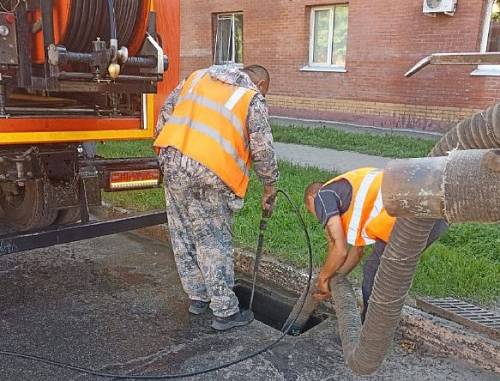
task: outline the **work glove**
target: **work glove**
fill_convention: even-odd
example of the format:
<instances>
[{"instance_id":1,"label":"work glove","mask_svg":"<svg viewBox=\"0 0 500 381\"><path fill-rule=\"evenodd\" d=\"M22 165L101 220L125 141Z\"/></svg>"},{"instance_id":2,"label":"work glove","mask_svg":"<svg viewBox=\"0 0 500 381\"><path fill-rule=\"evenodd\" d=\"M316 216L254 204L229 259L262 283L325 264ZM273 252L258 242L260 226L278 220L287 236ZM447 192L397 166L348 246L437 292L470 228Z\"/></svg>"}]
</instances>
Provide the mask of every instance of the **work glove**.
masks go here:
<instances>
[{"instance_id":1,"label":"work glove","mask_svg":"<svg viewBox=\"0 0 500 381\"><path fill-rule=\"evenodd\" d=\"M265 185L264 188L262 199L262 205L263 217L268 218L272 215L276 202L277 188L273 185Z\"/></svg>"}]
</instances>

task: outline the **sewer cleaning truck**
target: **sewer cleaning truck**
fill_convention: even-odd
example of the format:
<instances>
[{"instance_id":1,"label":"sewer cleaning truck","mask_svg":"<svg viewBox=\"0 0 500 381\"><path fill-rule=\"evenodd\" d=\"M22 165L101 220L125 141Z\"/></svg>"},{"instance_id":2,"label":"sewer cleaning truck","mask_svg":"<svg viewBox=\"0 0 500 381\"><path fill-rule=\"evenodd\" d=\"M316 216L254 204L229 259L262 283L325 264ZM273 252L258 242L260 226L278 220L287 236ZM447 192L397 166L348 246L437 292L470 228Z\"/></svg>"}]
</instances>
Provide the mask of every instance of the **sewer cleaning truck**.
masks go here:
<instances>
[{"instance_id":1,"label":"sewer cleaning truck","mask_svg":"<svg viewBox=\"0 0 500 381\"><path fill-rule=\"evenodd\" d=\"M0 0L0 215L17 233L45 229L55 225L61 226L88 219L88 206L101 205L101 192L160 186L160 172L155 158L101 159L95 155L95 143L120 140L148 139L153 137L156 115L166 96L179 81L179 0Z\"/></svg>"}]
</instances>

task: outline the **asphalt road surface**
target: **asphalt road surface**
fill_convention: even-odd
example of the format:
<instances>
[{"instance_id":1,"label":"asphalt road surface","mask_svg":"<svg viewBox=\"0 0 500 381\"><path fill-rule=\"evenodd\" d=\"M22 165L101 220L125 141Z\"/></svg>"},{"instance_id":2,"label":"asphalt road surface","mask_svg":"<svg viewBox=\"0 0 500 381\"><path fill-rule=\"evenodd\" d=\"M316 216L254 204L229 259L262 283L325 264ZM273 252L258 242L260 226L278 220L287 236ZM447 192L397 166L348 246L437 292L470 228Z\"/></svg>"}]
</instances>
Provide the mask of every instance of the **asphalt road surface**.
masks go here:
<instances>
[{"instance_id":1,"label":"asphalt road surface","mask_svg":"<svg viewBox=\"0 0 500 381\"><path fill-rule=\"evenodd\" d=\"M0 257L0 349L18 351L103 371L122 374L139 373L143 374L176 373L197 370L236 358L262 346L278 336L279 332L256 321L246 327L225 333L216 333L210 328L211 313L196 318L187 313L187 301L181 289L170 250L165 244L131 234L121 234L71 244ZM398 343L377 375L371 378L356 377L345 367L334 320L327 320L299 337L290 337L267 353L224 370L190 379L203 380L457 380L498 380L500 376L473 369L464 364L407 350ZM19 359L0 357L0 380L16 381L21 380L51 381L58 380L98 380L98 378Z\"/></svg>"}]
</instances>

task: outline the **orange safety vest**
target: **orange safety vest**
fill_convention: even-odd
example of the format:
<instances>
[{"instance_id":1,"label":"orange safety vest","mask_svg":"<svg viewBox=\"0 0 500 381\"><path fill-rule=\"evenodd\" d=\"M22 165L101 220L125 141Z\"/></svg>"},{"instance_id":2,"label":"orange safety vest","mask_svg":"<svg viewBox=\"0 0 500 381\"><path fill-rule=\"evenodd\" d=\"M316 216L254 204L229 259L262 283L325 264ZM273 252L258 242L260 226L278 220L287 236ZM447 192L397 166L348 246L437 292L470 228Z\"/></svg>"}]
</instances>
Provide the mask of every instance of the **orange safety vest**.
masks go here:
<instances>
[{"instance_id":1,"label":"orange safety vest","mask_svg":"<svg viewBox=\"0 0 500 381\"><path fill-rule=\"evenodd\" d=\"M171 116L154 143L155 148L166 147L174 147L185 155L201 163L213 172L240 198L245 196L249 181L249 172L251 164L251 158L249 146L249 137L246 124L250 104L257 92L247 88L235 86L213 79L208 75L206 70L200 70L193 73L187 80L180 93L178 101Z\"/></svg>"},{"instance_id":2,"label":"orange safety vest","mask_svg":"<svg viewBox=\"0 0 500 381\"><path fill-rule=\"evenodd\" d=\"M372 244L377 240L388 242L395 222L395 218L388 215L383 205L381 187L383 175L383 171L375 168L363 168L350 171L331 180L324 185L327 185L341 179L347 180L352 187L352 197L350 205L348 209L341 217L348 244L355 246L363 246Z\"/></svg>"}]
</instances>

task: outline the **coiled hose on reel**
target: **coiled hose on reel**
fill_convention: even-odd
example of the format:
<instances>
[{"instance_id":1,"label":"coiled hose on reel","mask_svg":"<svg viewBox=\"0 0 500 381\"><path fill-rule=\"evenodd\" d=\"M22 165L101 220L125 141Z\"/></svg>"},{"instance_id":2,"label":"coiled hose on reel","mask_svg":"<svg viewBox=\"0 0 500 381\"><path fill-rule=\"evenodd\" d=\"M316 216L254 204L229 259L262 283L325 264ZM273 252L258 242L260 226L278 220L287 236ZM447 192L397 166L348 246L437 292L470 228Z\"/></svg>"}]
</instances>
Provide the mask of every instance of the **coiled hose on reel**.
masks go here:
<instances>
[{"instance_id":1,"label":"coiled hose on reel","mask_svg":"<svg viewBox=\"0 0 500 381\"><path fill-rule=\"evenodd\" d=\"M61 42L69 51L78 52L87 52L91 51L93 41L98 37L107 42L111 37L110 24L111 24L109 8L107 0L72 0L70 3L70 11L68 27L68 31ZM121 46L128 46L133 36L133 33L141 6L141 0L114 0L113 5L116 22L116 32L117 38Z\"/></svg>"}]
</instances>

